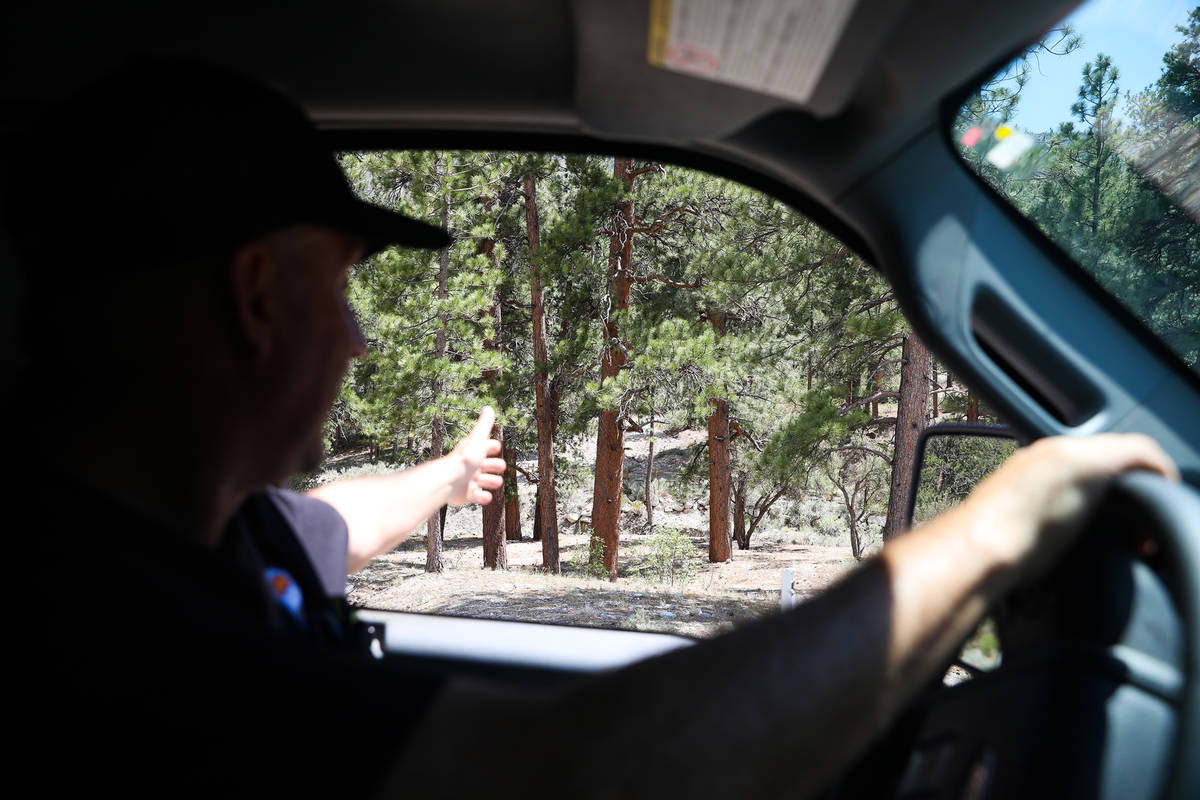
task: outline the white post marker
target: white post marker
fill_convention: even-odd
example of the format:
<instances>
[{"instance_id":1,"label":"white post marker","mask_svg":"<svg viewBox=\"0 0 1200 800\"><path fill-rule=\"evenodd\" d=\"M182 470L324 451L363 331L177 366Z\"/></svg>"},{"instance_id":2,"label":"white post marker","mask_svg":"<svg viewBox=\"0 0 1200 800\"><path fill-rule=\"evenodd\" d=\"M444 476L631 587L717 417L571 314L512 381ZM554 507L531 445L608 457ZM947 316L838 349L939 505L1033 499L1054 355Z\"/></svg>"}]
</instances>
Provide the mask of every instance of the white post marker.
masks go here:
<instances>
[{"instance_id":1,"label":"white post marker","mask_svg":"<svg viewBox=\"0 0 1200 800\"><path fill-rule=\"evenodd\" d=\"M790 610L796 606L796 598L793 585L794 581L795 570L790 568L782 569L780 607L781 611L786 611Z\"/></svg>"}]
</instances>

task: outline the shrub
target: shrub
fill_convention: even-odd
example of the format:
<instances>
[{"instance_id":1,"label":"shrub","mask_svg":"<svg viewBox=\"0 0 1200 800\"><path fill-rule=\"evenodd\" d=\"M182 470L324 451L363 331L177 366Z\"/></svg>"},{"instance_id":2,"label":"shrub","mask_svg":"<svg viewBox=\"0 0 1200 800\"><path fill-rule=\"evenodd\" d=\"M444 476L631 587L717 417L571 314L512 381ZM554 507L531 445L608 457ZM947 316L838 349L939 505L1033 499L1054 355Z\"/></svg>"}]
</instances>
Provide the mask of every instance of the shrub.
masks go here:
<instances>
[{"instance_id":1,"label":"shrub","mask_svg":"<svg viewBox=\"0 0 1200 800\"><path fill-rule=\"evenodd\" d=\"M582 459L572 459L562 455L555 455L555 478L556 490L564 496L568 495L578 490L590 487L594 478L594 472L587 462Z\"/></svg>"},{"instance_id":2,"label":"shrub","mask_svg":"<svg viewBox=\"0 0 1200 800\"><path fill-rule=\"evenodd\" d=\"M671 528L661 528L652 535L646 543L647 559L644 571L660 583L673 584L677 581L685 584L699 572L699 564L694 545L688 537L677 529Z\"/></svg>"},{"instance_id":3,"label":"shrub","mask_svg":"<svg viewBox=\"0 0 1200 800\"><path fill-rule=\"evenodd\" d=\"M604 543L603 538L598 535L594 534L590 537L586 552L581 547L577 552L578 556L572 563L573 567L581 574L590 577L600 579L608 579L609 574L603 563Z\"/></svg>"}]
</instances>

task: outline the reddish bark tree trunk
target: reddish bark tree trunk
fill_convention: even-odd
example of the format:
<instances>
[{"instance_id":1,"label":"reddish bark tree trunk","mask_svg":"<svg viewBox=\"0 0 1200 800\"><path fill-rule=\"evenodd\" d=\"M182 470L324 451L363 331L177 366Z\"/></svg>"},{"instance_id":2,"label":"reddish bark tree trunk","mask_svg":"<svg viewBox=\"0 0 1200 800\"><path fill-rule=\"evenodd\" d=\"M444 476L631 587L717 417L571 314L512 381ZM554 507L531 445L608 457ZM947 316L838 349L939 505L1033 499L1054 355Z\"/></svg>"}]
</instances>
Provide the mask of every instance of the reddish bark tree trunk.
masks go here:
<instances>
[{"instance_id":1,"label":"reddish bark tree trunk","mask_svg":"<svg viewBox=\"0 0 1200 800\"><path fill-rule=\"evenodd\" d=\"M539 226L536 196L536 181L533 175L526 175L524 179L525 207L530 269L532 337L535 374L535 393L539 474L538 483L538 502L536 508L535 539L540 533L542 544L543 570L557 575L561 570L557 526L552 423L554 414L548 403L548 372L549 362L542 285L537 263L537 252L539 244Z\"/></svg>"},{"instance_id":2,"label":"reddish bark tree trunk","mask_svg":"<svg viewBox=\"0 0 1200 800\"><path fill-rule=\"evenodd\" d=\"M560 396L561 381L557 375L555 378L549 381L549 388L546 405L546 414L549 419L550 442L556 441L559 422ZM535 492L535 505L533 521L532 541L542 541L542 506L543 498L540 483ZM552 510L552 517L557 525L556 505Z\"/></svg>"},{"instance_id":3,"label":"reddish bark tree trunk","mask_svg":"<svg viewBox=\"0 0 1200 800\"><path fill-rule=\"evenodd\" d=\"M708 436L710 493L709 504L710 524L709 561L716 563L729 561L733 558L730 540L730 494L731 490L728 403L724 398L713 401L713 409L708 419ZM718 336L723 336L727 314L710 311L708 318Z\"/></svg>"},{"instance_id":4,"label":"reddish bark tree trunk","mask_svg":"<svg viewBox=\"0 0 1200 800\"><path fill-rule=\"evenodd\" d=\"M485 568L500 569L507 569L506 543L503 519L506 504L502 488L488 504L482 507L483 564ZM502 307L501 298L497 296L491 310L494 328L492 337L484 342L484 348L498 352L501 348ZM479 249L481 253L486 254L494 267L498 266L495 251L495 239L485 238L480 243ZM500 370L496 369L483 370L483 378L494 389ZM498 424L493 429L493 437L503 442L503 430Z\"/></svg>"},{"instance_id":5,"label":"reddish bark tree trunk","mask_svg":"<svg viewBox=\"0 0 1200 800\"><path fill-rule=\"evenodd\" d=\"M887 516L882 535L885 542L904 531L913 472L916 443L926 423L927 378L926 371L930 363L929 351L914 333L909 333L904 340L902 349L901 372L890 493Z\"/></svg>"},{"instance_id":6,"label":"reddish bark tree trunk","mask_svg":"<svg viewBox=\"0 0 1200 800\"><path fill-rule=\"evenodd\" d=\"M979 418L979 404L977 398L969 395L969 402L967 411L966 420L969 423L977 423Z\"/></svg>"},{"instance_id":7,"label":"reddish bark tree trunk","mask_svg":"<svg viewBox=\"0 0 1200 800\"><path fill-rule=\"evenodd\" d=\"M650 393L650 411L648 452L644 480L644 502L646 511L647 525L648 532L652 532L653 526L653 506L654 502L653 491L653 473L655 453L654 428L654 392L652 387Z\"/></svg>"},{"instance_id":8,"label":"reddish bark tree trunk","mask_svg":"<svg viewBox=\"0 0 1200 800\"><path fill-rule=\"evenodd\" d=\"M506 570L508 565L505 532L503 524L505 506L502 494L497 492L492 501L482 507L483 545L483 560L485 568ZM502 431L497 427L494 434L498 438L502 435Z\"/></svg>"},{"instance_id":9,"label":"reddish bark tree trunk","mask_svg":"<svg viewBox=\"0 0 1200 800\"><path fill-rule=\"evenodd\" d=\"M520 503L515 465L518 454L506 439L504 445L504 457L507 465L504 477L505 481L504 490L504 515L505 537L507 541L520 541L522 537L520 511Z\"/></svg>"},{"instance_id":10,"label":"reddish bark tree trunk","mask_svg":"<svg viewBox=\"0 0 1200 800\"><path fill-rule=\"evenodd\" d=\"M611 581L617 578L620 503L622 495L624 444L618 409L601 411L598 427L595 475L592 514L593 534L603 540L603 561ZM630 279L633 248L633 206L632 191L634 179L631 173L632 159L614 157L614 176L624 182L630 193L619 205L609 249L609 276L612 287L612 310L605 322L605 347L601 364L601 383L615 377L626 363L626 355L622 344L616 314L628 310L632 283Z\"/></svg>"},{"instance_id":11,"label":"reddish bark tree trunk","mask_svg":"<svg viewBox=\"0 0 1200 800\"><path fill-rule=\"evenodd\" d=\"M732 557L730 537L730 495L728 403L725 399L714 400L714 409L708 419L708 441L710 456L709 470L710 486L709 509L710 521L709 561L716 563L730 561Z\"/></svg>"}]
</instances>

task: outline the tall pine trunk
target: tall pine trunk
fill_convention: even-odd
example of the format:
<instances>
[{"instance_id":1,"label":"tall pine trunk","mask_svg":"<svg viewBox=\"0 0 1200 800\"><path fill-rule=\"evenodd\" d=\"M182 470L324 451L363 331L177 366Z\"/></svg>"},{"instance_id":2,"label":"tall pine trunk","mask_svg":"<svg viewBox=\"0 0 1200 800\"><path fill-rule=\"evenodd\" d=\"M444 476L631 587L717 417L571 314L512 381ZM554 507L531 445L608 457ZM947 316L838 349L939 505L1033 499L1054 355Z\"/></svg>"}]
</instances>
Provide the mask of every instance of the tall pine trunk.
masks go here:
<instances>
[{"instance_id":1,"label":"tall pine trunk","mask_svg":"<svg viewBox=\"0 0 1200 800\"><path fill-rule=\"evenodd\" d=\"M546 413L549 419L549 438L551 442L557 441L557 435L559 420L561 381L557 374L549 383L546 406ZM541 510L543 499L540 483L535 492L535 506L532 537L533 541L542 541L542 514ZM556 525L557 515L555 507L552 511L551 515ZM563 327L564 331L566 327L564 323ZM554 493L556 497L556 487Z\"/></svg>"},{"instance_id":2,"label":"tall pine trunk","mask_svg":"<svg viewBox=\"0 0 1200 800\"><path fill-rule=\"evenodd\" d=\"M503 521L505 506L503 489L493 497L492 501L482 507L483 564L485 568L500 569L507 569L506 541ZM502 298L498 287L491 310L494 327L492 337L484 341L484 348L498 353L501 349L502 317ZM498 267L495 249L495 240L489 237L482 240L479 248L481 253L486 255L494 267ZM501 369L483 369L483 378L494 390ZM503 429L497 424L493 429L493 437L503 442Z\"/></svg>"},{"instance_id":3,"label":"tall pine trunk","mask_svg":"<svg viewBox=\"0 0 1200 800\"><path fill-rule=\"evenodd\" d=\"M729 466L729 425L727 400L719 399L714 401L714 408L708 419L709 471L710 494L709 499L710 529L709 534L709 561L714 563L730 561L732 557L730 522L730 498L731 486Z\"/></svg>"},{"instance_id":4,"label":"tall pine trunk","mask_svg":"<svg viewBox=\"0 0 1200 800\"><path fill-rule=\"evenodd\" d=\"M549 401L549 363L542 284L537 261L539 242L539 225L536 195L536 178L531 174L524 176L524 186L527 238L529 252L533 351L535 374L535 394L539 475L536 511L535 536L540 533L542 542L543 570L557 575L561 571L558 541L554 471L553 434L553 413Z\"/></svg>"},{"instance_id":5,"label":"tall pine trunk","mask_svg":"<svg viewBox=\"0 0 1200 800\"><path fill-rule=\"evenodd\" d=\"M435 338L435 358L439 360L445 357L447 344L446 317L444 306L447 297L449 250L448 246L442 248L439 255L438 299L439 305L437 314L438 326ZM444 526L444 514L439 511L430 516L427 525L427 554L426 571L438 573L444 571L443 552ZM443 456L444 440L444 418L439 406L432 423L430 459ZM434 167L442 194L441 205L441 220L443 229L447 229L449 222L449 194L442 184L444 170L440 158ZM434 403L440 405L444 392L444 381L438 377L432 384Z\"/></svg>"},{"instance_id":6,"label":"tall pine trunk","mask_svg":"<svg viewBox=\"0 0 1200 800\"><path fill-rule=\"evenodd\" d=\"M739 549L745 550L749 549L749 532L747 531L745 515L747 484L747 476L745 472L740 471L738 479L733 485L734 508L733 515L733 538Z\"/></svg>"},{"instance_id":7,"label":"tall pine trunk","mask_svg":"<svg viewBox=\"0 0 1200 800\"><path fill-rule=\"evenodd\" d=\"M507 541L520 541L522 537L520 509L520 502L515 465L518 455L517 450L507 437L504 441L504 458L507 464L504 476L504 485L503 492L505 537Z\"/></svg>"},{"instance_id":8,"label":"tall pine trunk","mask_svg":"<svg viewBox=\"0 0 1200 800\"><path fill-rule=\"evenodd\" d=\"M910 332L905 338L902 347L901 373L889 502L882 538L887 541L904 531L913 472L916 444L925 425L928 388L927 370L931 359L929 351L914 333Z\"/></svg>"},{"instance_id":9,"label":"tall pine trunk","mask_svg":"<svg viewBox=\"0 0 1200 800\"><path fill-rule=\"evenodd\" d=\"M616 377L626 362L626 355L621 341L617 315L628 310L632 283L630 279L633 249L633 190L632 159L616 157L614 161L614 176L625 183L628 193L618 208L609 247L609 277L611 284L612 303L610 313L604 321L605 341L601 370L601 384ZM618 409L601 411L598 426L592 517L594 534L603 540L603 562L611 580L616 580L617 572L624 450L623 435Z\"/></svg>"},{"instance_id":10,"label":"tall pine trunk","mask_svg":"<svg viewBox=\"0 0 1200 800\"><path fill-rule=\"evenodd\" d=\"M731 561L732 557L730 522L730 499L731 489L728 403L725 398L713 400L713 409L708 419L709 485L710 490L709 505L709 561L716 563ZM709 319L718 336L723 335L726 317L724 313L710 312Z\"/></svg>"},{"instance_id":11,"label":"tall pine trunk","mask_svg":"<svg viewBox=\"0 0 1200 800\"><path fill-rule=\"evenodd\" d=\"M654 432L655 428L654 417L654 390L651 386L650 395L648 446L648 453L645 467L644 484L644 503L646 511L647 531L652 533L653 527L653 507L654 503L653 488L653 474L655 454L655 445Z\"/></svg>"},{"instance_id":12,"label":"tall pine trunk","mask_svg":"<svg viewBox=\"0 0 1200 800\"><path fill-rule=\"evenodd\" d=\"M939 415L939 398L940 394L937 390L939 389L938 378L938 371L936 357L931 355L930 369L931 367L930 382L934 390L932 393L932 417L936 420Z\"/></svg>"},{"instance_id":13,"label":"tall pine trunk","mask_svg":"<svg viewBox=\"0 0 1200 800\"><path fill-rule=\"evenodd\" d=\"M507 561L506 534L504 526L505 505L504 489L502 488L493 493L493 500L482 507L483 563L485 568L507 570ZM493 428L493 437L503 441L503 432L499 425Z\"/></svg>"},{"instance_id":14,"label":"tall pine trunk","mask_svg":"<svg viewBox=\"0 0 1200 800\"><path fill-rule=\"evenodd\" d=\"M439 508L427 520L427 551L426 572L440 573L444 571L443 550L444 531L443 526L444 516ZM442 453L444 441L444 421L439 411L432 424L431 443L431 458L439 457Z\"/></svg>"}]
</instances>

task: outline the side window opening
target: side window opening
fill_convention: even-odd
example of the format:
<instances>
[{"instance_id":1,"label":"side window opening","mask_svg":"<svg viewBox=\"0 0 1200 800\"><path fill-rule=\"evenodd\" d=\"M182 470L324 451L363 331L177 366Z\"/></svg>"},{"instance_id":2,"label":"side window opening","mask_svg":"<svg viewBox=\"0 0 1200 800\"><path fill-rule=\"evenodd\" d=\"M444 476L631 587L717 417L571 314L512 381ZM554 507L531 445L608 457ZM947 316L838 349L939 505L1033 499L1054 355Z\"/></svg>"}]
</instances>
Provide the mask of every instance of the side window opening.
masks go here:
<instances>
[{"instance_id":1,"label":"side window opening","mask_svg":"<svg viewBox=\"0 0 1200 800\"><path fill-rule=\"evenodd\" d=\"M499 152L370 151L341 154L342 168L360 196L448 228L455 240L445 251L384 250L356 266L347 294L367 342L367 354L351 365L327 424L328 459L320 472L296 477L295 488L415 465L452 447L484 404L495 406L509 468L504 490L490 505L443 510L398 547L349 578L348 598L362 607L708 636L815 595L902 528L912 470L910 443L895 440L895 430L942 421L994 421L994 415L913 336L879 273L813 223L771 197L705 173L634 158Z\"/></svg>"},{"instance_id":2,"label":"side window opening","mask_svg":"<svg viewBox=\"0 0 1200 800\"><path fill-rule=\"evenodd\" d=\"M1200 8L1165 0L1135 5L1092 1L1081 6L1016 60L970 95L952 124L951 134L963 161L1133 313L1190 369L1200 374L1200 80Z\"/></svg>"}]
</instances>

